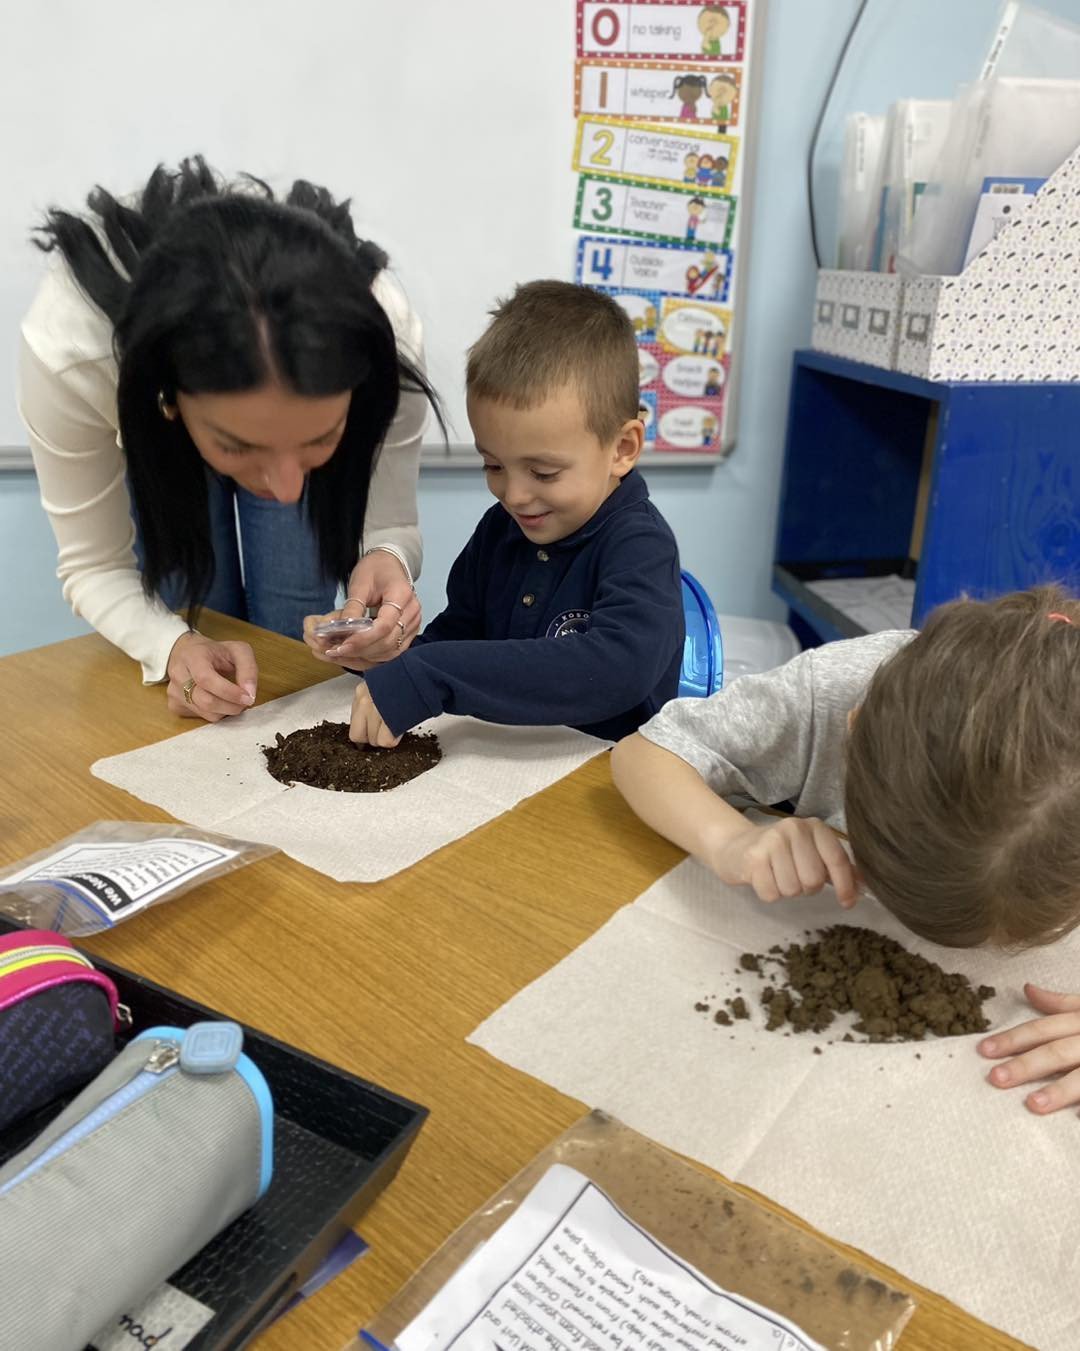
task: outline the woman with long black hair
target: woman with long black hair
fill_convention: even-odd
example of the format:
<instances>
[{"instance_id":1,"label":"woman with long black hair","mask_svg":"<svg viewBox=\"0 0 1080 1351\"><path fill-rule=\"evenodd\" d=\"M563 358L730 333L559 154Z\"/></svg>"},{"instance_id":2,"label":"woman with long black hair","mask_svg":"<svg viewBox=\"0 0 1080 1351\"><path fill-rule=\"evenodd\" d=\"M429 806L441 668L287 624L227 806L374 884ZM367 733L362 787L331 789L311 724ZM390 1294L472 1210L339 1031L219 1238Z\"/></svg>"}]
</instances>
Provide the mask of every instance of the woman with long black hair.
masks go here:
<instances>
[{"instance_id":1,"label":"woman with long black hair","mask_svg":"<svg viewBox=\"0 0 1080 1351\"><path fill-rule=\"evenodd\" d=\"M348 203L337 203L324 188L298 181L281 202L256 178L227 185L197 157L171 172L159 166L137 197L123 202L100 188L90 194L85 218L53 208L38 233L39 246L58 255L24 320L19 395L43 500L59 546L58 573L73 611L141 664L145 683L166 682L173 712L212 721L241 711L255 700L258 663L246 642L214 642L193 629L203 605L300 638L305 616L333 611L338 584L345 586L347 617L378 609L374 626L339 643L331 659L361 667L396 656L421 627L413 583L422 559L415 498L419 448L428 404L439 408L424 374L420 325L376 246L356 238Z\"/></svg>"}]
</instances>

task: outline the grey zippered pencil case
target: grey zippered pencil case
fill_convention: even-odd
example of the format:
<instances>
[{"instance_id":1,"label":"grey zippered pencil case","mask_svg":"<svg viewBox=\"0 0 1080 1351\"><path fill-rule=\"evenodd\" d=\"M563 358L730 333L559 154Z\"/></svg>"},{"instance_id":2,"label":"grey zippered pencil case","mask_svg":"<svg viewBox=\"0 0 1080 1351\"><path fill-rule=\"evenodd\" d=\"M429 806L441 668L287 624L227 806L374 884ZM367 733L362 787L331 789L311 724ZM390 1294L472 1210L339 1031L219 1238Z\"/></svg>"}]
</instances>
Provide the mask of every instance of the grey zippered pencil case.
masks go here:
<instances>
[{"instance_id":1,"label":"grey zippered pencil case","mask_svg":"<svg viewBox=\"0 0 1080 1351\"><path fill-rule=\"evenodd\" d=\"M140 1033L30 1145L0 1169L0 1302L3 1344L27 1351L81 1351L93 1335L155 1288L265 1192L272 1176L273 1101L262 1074L242 1051L242 1030L233 1023L200 1023L186 1029L159 1027Z\"/></svg>"}]
</instances>

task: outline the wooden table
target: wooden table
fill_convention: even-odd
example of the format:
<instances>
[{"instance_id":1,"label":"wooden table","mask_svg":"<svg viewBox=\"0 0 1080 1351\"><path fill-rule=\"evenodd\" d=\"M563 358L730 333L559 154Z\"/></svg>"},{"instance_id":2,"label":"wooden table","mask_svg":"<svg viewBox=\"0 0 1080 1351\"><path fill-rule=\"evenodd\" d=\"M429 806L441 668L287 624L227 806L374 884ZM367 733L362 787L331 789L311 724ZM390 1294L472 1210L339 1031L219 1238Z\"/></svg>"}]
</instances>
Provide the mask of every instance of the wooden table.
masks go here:
<instances>
[{"instance_id":1,"label":"wooden table","mask_svg":"<svg viewBox=\"0 0 1080 1351\"><path fill-rule=\"evenodd\" d=\"M527 983L545 972L678 861L683 855L636 820L611 785L606 755L467 837L379 885L339 885L281 854L215 881L86 942L88 949L431 1108L431 1113L401 1171L361 1222L371 1252L259 1340L260 1351L341 1347L471 1212L585 1110L582 1105L465 1044L467 1033ZM141 688L134 664L96 635L0 659L0 696L8 740L0 790L0 862L7 865L98 819L161 820L162 813L89 775L92 761L173 735L186 726L168 713L162 688ZM919 1308L902 1340L907 1351L992 1351L1021 1345L860 1254L857 1258L918 1298ZM205 632L253 641L261 664L260 703L338 673L311 660L304 646L220 617L203 616ZM568 843L574 842L572 871L559 866Z\"/></svg>"}]
</instances>

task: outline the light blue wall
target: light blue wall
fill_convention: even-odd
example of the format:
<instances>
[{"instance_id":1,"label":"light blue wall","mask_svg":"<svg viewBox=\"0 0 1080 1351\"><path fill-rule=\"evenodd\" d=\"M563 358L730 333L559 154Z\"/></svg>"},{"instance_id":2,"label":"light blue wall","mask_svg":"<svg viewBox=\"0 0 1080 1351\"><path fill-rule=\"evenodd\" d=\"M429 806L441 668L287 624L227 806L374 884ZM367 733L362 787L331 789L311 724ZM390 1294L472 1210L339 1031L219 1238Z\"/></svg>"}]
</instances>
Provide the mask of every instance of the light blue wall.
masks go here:
<instances>
[{"instance_id":1,"label":"light blue wall","mask_svg":"<svg viewBox=\"0 0 1080 1351\"><path fill-rule=\"evenodd\" d=\"M685 565L702 579L721 612L779 618L783 611L768 590L791 351L807 340L814 282L805 200L805 159L814 119L841 43L856 8L855 0L770 0L759 128L750 272L740 317L745 327L740 379L741 401L737 448L721 468L650 470L653 496L677 533ZM899 96L943 97L976 71L999 8L995 0L908 0L871 0L820 142L817 187L823 246L829 260L834 244L836 170L844 112L854 109L878 112ZM55 578L52 542L29 475L0 475L0 548L4 565L0 587L0 654L84 631L65 610ZM489 501L478 472L429 470L422 478L420 504L427 559L419 592L429 616L441 606L445 577L451 562ZM1080 0L1044 0L1045 5L1080 22Z\"/></svg>"},{"instance_id":2,"label":"light blue wall","mask_svg":"<svg viewBox=\"0 0 1080 1351\"><path fill-rule=\"evenodd\" d=\"M55 573L56 559L54 541L41 508L34 476L28 472L0 474L0 557L3 561L0 577L0 654L6 654L88 632L87 626L73 616L64 602Z\"/></svg>"},{"instance_id":3,"label":"light blue wall","mask_svg":"<svg viewBox=\"0 0 1080 1351\"><path fill-rule=\"evenodd\" d=\"M791 353L808 340L815 275L806 208L806 160L813 124L845 34L857 8L856 0L770 0L759 120L750 270L740 321L746 324L741 362L738 443L727 463L714 469L649 469L651 495L676 532L684 565L702 580L720 612L782 619L783 608L770 592L774 521L778 499ZM977 68L997 11L996 0L912 0L901 6L886 0L870 0L821 138L816 178L823 256L830 263L835 249L835 200L844 116L848 109L883 111L896 96L946 96ZM442 603L442 580L475 520L490 503L479 477L449 470L427 475L421 492L421 509L427 559L420 594L428 613Z\"/></svg>"}]
</instances>

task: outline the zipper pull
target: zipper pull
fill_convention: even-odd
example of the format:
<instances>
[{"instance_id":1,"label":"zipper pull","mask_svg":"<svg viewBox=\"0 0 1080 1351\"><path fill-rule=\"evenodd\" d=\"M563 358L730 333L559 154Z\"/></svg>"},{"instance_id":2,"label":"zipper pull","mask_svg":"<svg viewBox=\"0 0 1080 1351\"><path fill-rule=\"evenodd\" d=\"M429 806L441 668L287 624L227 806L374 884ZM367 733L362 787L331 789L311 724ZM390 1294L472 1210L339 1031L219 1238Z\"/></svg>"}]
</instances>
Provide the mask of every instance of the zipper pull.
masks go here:
<instances>
[{"instance_id":1,"label":"zipper pull","mask_svg":"<svg viewBox=\"0 0 1080 1351\"><path fill-rule=\"evenodd\" d=\"M178 1064L180 1057L180 1050L176 1043L167 1041L157 1041L142 1069L155 1074L160 1074Z\"/></svg>"}]
</instances>

